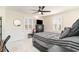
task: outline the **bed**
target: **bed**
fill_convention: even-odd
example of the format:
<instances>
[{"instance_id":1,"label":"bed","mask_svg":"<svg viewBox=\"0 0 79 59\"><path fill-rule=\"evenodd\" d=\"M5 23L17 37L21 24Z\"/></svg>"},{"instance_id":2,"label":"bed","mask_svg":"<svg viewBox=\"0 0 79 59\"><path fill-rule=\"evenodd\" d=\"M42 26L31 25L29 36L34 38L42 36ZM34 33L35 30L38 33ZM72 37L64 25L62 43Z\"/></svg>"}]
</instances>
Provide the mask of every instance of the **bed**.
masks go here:
<instances>
[{"instance_id":1,"label":"bed","mask_svg":"<svg viewBox=\"0 0 79 59\"><path fill-rule=\"evenodd\" d=\"M53 37L57 35L58 36L60 34L48 32L42 32L40 33L35 33L33 37L33 45L38 49L41 51L47 51L48 49L51 45L49 45L47 44L50 37L52 39L53 38L57 39L55 38L59 39L56 37L57 38ZM52 34L53 34L53 35L52 36Z\"/></svg>"},{"instance_id":2,"label":"bed","mask_svg":"<svg viewBox=\"0 0 79 59\"><path fill-rule=\"evenodd\" d=\"M62 49L65 49L64 53L66 51L70 52L73 51L74 52L75 51L79 51L79 36L67 37L68 38L59 39L59 35L61 34L57 33L45 32L41 32L43 33L35 33L33 37L33 43L34 47L35 47L39 50L43 52L50 52L51 50L51 52L56 50L57 49L53 50L54 48L53 47L57 48L60 47L61 49L58 50L61 50L63 53L63 50ZM57 46L59 47L55 47L56 46Z\"/></svg>"},{"instance_id":3,"label":"bed","mask_svg":"<svg viewBox=\"0 0 79 59\"><path fill-rule=\"evenodd\" d=\"M71 26L73 27L68 27L64 28L64 29L61 33L47 32L34 33L33 39L33 43L34 47L35 47L41 51L46 52L52 52L56 51L63 52L78 52L79 50L79 19L77 19L77 21Z\"/></svg>"}]
</instances>

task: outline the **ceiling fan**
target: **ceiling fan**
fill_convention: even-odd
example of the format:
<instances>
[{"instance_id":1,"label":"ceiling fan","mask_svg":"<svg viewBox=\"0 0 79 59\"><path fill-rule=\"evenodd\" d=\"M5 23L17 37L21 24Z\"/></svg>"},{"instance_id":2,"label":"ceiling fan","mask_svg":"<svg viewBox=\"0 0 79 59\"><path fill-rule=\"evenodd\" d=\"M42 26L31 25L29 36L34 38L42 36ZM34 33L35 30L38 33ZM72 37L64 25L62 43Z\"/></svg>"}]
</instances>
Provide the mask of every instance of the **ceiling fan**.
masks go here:
<instances>
[{"instance_id":1,"label":"ceiling fan","mask_svg":"<svg viewBox=\"0 0 79 59\"><path fill-rule=\"evenodd\" d=\"M35 11L33 14L38 13L43 15L45 12L50 12L52 11L44 10L45 8L45 6L40 6L39 5L38 10L32 10Z\"/></svg>"}]
</instances>

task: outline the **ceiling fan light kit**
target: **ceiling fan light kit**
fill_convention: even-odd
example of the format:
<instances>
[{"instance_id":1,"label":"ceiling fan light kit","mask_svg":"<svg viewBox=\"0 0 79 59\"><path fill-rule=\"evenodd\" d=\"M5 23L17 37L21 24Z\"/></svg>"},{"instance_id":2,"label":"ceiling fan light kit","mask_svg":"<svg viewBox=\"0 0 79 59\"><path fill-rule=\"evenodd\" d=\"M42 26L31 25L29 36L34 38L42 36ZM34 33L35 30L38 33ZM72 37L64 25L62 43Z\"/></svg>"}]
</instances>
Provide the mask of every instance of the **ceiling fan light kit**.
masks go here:
<instances>
[{"instance_id":1,"label":"ceiling fan light kit","mask_svg":"<svg viewBox=\"0 0 79 59\"><path fill-rule=\"evenodd\" d=\"M38 13L41 14L41 12Z\"/></svg>"}]
</instances>

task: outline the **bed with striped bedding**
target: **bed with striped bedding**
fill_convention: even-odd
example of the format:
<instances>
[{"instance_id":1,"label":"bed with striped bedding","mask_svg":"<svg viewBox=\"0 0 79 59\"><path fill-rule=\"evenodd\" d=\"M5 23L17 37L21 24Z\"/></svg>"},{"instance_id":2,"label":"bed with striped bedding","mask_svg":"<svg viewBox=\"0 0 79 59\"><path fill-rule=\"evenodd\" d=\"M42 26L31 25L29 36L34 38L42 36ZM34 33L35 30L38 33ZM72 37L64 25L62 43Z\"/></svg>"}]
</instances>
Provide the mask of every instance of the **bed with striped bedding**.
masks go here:
<instances>
[{"instance_id":1,"label":"bed with striped bedding","mask_svg":"<svg viewBox=\"0 0 79 59\"><path fill-rule=\"evenodd\" d=\"M79 51L79 36L67 37L68 38L59 39L60 34L58 33L44 32L40 33L35 33L33 37L33 45L37 48L41 51L49 51L49 49L50 49L55 45L59 46L60 47L68 49L74 51ZM51 52L53 50L52 48ZM40 49L41 49L42 50L40 50Z\"/></svg>"}]
</instances>

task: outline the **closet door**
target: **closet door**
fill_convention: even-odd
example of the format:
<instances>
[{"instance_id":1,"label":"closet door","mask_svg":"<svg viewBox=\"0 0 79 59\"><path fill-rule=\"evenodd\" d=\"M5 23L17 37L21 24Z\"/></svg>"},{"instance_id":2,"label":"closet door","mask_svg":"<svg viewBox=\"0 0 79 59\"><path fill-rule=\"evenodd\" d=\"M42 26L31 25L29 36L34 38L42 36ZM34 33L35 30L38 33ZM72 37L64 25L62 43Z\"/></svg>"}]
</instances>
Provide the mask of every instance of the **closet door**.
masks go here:
<instances>
[{"instance_id":1,"label":"closet door","mask_svg":"<svg viewBox=\"0 0 79 59\"><path fill-rule=\"evenodd\" d=\"M2 17L0 17L0 42L2 39Z\"/></svg>"}]
</instances>

